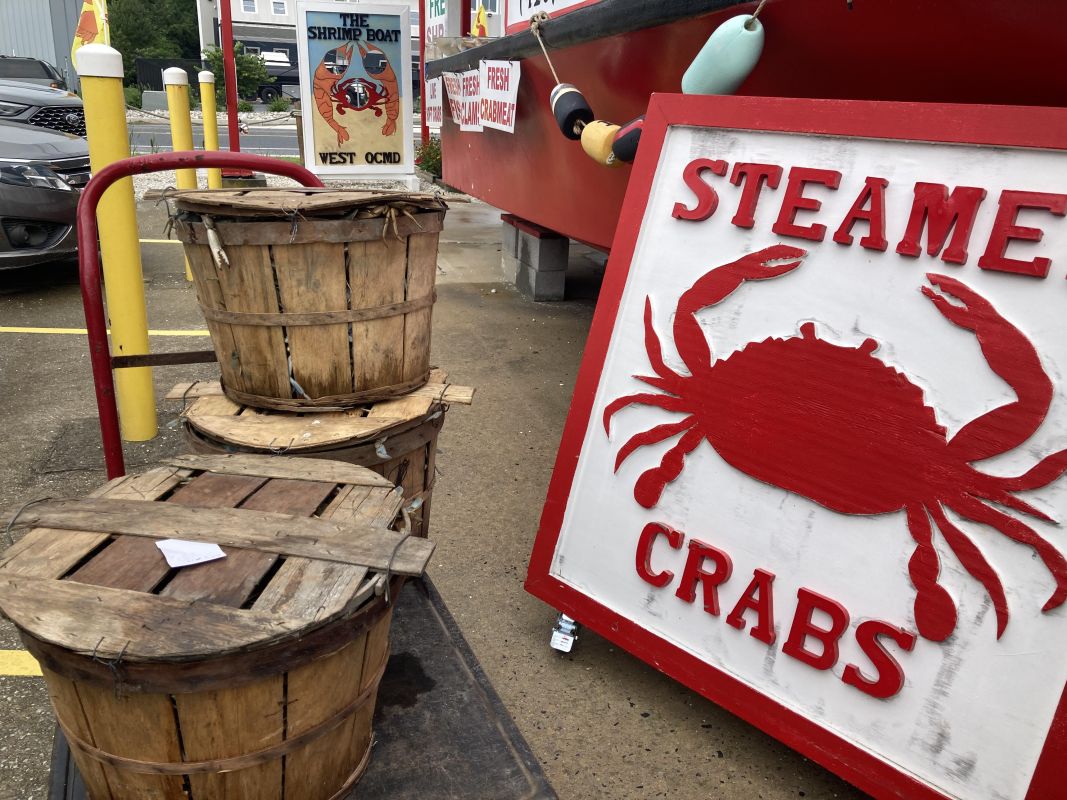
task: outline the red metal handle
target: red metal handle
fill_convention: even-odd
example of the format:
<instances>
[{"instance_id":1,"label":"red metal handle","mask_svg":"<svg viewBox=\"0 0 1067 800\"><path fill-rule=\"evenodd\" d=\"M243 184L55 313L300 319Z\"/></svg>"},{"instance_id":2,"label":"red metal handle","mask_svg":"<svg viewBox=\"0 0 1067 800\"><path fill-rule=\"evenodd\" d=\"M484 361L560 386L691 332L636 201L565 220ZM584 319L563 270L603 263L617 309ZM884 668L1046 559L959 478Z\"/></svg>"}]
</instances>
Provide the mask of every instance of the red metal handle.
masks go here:
<instances>
[{"instance_id":1,"label":"red metal handle","mask_svg":"<svg viewBox=\"0 0 1067 800\"><path fill-rule=\"evenodd\" d=\"M94 175L82 192L77 210L79 268L81 288L107 475L109 480L125 474L125 470L101 283L100 261L97 244L98 230L96 211L103 193L116 181L131 175L186 168L228 168L257 170L290 178L305 186L322 187L322 182L312 173L300 165L267 157L243 153L200 151L177 151L129 158L113 163Z\"/></svg>"}]
</instances>

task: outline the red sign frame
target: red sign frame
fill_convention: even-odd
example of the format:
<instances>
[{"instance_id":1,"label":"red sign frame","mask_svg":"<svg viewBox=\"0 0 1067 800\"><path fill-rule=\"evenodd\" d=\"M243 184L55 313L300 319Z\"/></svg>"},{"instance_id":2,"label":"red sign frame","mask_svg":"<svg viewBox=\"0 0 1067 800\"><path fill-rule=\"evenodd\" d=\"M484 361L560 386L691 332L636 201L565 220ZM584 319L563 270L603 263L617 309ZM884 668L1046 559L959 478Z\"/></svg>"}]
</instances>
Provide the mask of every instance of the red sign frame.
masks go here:
<instances>
[{"instance_id":1,"label":"red sign frame","mask_svg":"<svg viewBox=\"0 0 1067 800\"><path fill-rule=\"evenodd\" d=\"M563 435L524 586L530 593L867 792L878 797L942 798L946 795L696 657L551 576L550 570L594 401L664 141L670 126L695 126L927 142L1036 148L1067 151L1067 109L717 96L653 95L646 118L642 144L631 178ZM1067 689L1065 685L1027 793L1027 800L1067 797L1060 766L1067 761Z\"/></svg>"}]
</instances>

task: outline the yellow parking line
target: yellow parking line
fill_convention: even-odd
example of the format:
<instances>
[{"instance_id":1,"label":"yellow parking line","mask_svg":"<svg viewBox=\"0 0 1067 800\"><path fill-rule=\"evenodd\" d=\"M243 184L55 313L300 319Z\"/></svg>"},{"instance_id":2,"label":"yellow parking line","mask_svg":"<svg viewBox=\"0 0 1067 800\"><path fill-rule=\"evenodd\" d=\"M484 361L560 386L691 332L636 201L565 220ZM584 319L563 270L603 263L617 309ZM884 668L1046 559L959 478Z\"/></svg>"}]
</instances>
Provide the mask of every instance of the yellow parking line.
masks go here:
<instances>
[{"instance_id":1,"label":"yellow parking line","mask_svg":"<svg viewBox=\"0 0 1067 800\"><path fill-rule=\"evenodd\" d=\"M139 241L144 244L170 244L179 245L183 243L178 240L166 239L140 239Z\"/></svg>"},{"instance_id":2,"label":"yellow parking line","mask_svg":"<svg viewBox=\"0 0 1067 800\"><path fill-rule=\"evenodd\" d=\"M34 657L25 650L0 650L0 676L42 676L40 666Z\"/></svg>"},{"instance_id":3,"label":"yellow parking line","mask_svg":"<svg viewBox=\"0 0 1067 800\"><path fill-rule=\"evenodd\" d=\"M87 330L82 328L40 328L34 327L0 326L0 333L49 334L87 335ZM205 337L210 335L207 330L149 330L148 334L152 336L175 337Z\"/></svg>"}]
</instances>

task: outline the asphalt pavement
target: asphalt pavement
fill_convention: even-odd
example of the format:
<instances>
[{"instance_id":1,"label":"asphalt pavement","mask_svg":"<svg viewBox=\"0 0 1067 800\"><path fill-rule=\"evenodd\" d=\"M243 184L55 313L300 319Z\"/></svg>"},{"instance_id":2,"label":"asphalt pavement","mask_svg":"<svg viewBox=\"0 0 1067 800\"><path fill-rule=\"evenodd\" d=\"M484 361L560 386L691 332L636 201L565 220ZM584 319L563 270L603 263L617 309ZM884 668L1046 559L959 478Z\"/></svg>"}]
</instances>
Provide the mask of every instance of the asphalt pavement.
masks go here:
<instances>
[{"instance_id":1,"label":"asphalt pavement","mask_svg":"<svg viewBox=\"0 0 1067 800\"><path fill-rule=\"evenodd\" d=\"M604 267L603 258L576 246L572 251L565 301L535 304L501 281L499 211L480 203L454 203L447 217L441 243L432 346L433 361L449 372L452 382L477 387L473 406L450 408L440 439L430 536L438 545L429 572L486 673L562 800L702 797L726 800L862 797L860 793L826 771L596 635L584 631L573 652L564 656L547 646L555 612L523 591L523 580ZM61 332L84 326L75 268L63 265L0 274L0 427L5 458L0 459L0 520L34 497L80 497L105 481L85 335ZM0 800L44 800L53 722L42 679L17 673L26 660L12 625L0 622ZM145 243L143 257L150 328L165 333L204 329L192 288L184 279L181 246ZM138 472L185 448L178 420L179 404L158 400L160 435L151 442L126 445L127 469ZM158 399L177 382L216 377L214 364L156 368L154 381ZM162 239L165 212L153 203L139 204L142 238ZM153 351L202 349L207 339L154 334ZM291 133L254 133L263 146Z\"/></svg>"},{"instance_id":2,"label":"asphalt pavement","mask_svg":"<svg viewBox=\"0 0 1067 800\"><path fill-rule=\"evenodd\" d=\"M241 134L239 138L241 150L259 155L280 156L298 156L297 136L295 124L283 125L254 125L249 127L249 132ZM169 124L162 121L155 123L132 122L128 125L130 136L131 153L136 154L146 154L172 150ZM198 123L193 125L193 134L195 149L203 149L203 125ZM224 150L229 148L229 139L228 132L224 127L219 130L220 146Z\"/></svg>"}]
</instances>

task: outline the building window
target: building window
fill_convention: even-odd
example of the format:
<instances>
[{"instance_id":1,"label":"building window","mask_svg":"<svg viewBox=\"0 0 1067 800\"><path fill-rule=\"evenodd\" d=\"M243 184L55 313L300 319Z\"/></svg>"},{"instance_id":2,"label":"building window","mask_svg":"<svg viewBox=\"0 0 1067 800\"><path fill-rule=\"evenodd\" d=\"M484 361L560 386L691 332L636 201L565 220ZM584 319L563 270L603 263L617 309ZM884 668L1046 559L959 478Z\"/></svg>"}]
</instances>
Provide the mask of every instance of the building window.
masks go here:
<instances>
[{"instance_id":1,"label":"building window","mask_svg":"<svg viewBox=\"0 0 1067 800\"><path fill-rule=\"evenodd\" d=\"M248 46L245 48L245 52L252 55L260 55L260 48L258 47Z\"/></svg>"},{"instance_id":2,"label":"building window","mask_svg":"<svg viewBox=\"0 0 1067 800\"><path fill-rule=\"evenodd\" d=\"M272 0L272 14L280 16L284 16L287 14L287 10L285 0Z\"/></svg>"},{"instance_id":3,"label":"building window","mask_svg":"<svg viewBox=\"0 0 1067 800\"><path fill-rule=\"evenodd\" d=\"M242 0L242 6L243 12L251 14L255 14L257 11L256 4L256 0Z\"/></svg>"}]
</instances>

